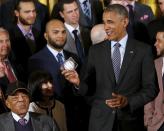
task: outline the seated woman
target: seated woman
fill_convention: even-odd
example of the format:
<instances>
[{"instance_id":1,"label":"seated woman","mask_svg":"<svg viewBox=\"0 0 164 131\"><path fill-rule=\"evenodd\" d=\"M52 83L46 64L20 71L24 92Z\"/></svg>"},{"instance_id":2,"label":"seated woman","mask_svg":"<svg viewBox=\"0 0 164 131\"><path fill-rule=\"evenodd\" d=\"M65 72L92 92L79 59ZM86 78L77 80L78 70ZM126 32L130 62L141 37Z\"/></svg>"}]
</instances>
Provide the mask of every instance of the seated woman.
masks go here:
<instances>
[{"instance_id":1,"label":"seated woman","mask_svg":"<svg viewBox=\"0 0 164 131\"><path fill-rule=\"evenodd\" d=\"M51 75L44 71L38 71L34 72L30 75L28 83L28 87L31 92L32 98L32 102L31 102L29 107L29 111L46 114L50 116L55 120L58 125L60 129L60 131L67 131L66 123L65 108L63 104L57 100L55 100L54 95L54 88L55 88L52 83L52 79Z\"/></svg>"}]
</instances>

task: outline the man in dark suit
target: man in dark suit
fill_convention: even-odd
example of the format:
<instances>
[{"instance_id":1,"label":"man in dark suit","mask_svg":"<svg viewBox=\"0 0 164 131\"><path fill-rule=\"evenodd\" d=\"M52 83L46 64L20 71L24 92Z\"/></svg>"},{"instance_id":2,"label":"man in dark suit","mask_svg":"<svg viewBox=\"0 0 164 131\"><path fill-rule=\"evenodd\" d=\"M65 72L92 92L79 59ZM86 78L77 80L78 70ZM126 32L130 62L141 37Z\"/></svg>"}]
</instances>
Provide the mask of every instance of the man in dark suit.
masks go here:
<instances>
[{"instance_id":1,"label":"man in dark suit","mask_svg":"<svg viewBox=\"0 0 164 131\"><path fill-rule=\"evenodd\" d=\"M71 57L78 63L78 67L80 67L80 63L77 61L79 61L76 55L69 52L65 50L63 50L66 40L66 30L64 25L62 21L56 20L52 20L47 23L46 27L46 31L44 35L47 41L47 45L40 51L32 56L29 60L29 71L31 72L37 70L44 70L48 72L52 75L53 79L54 89L56 95L56 99L57 99L64 103L66 111L68 130L73 131L81 131L86 130L86 125L83 123L87 124L88 121L86 119L87 115L85 115L86 113L86 108L83 101L82 97L74 95L74 90L72 90L72 85L65 80L61 74L61 72L60 68L63 62L69 58L70 57ZM84 121L84 117L85 119L87 121Z\"/></svg>"},{"instance_id":2,"label":"man in dark suit","mask_svg":"<svg viewBox=\"0 0 164 131\"><path fill-rule=\"evenodd\" d=\"M149 6L135 1L136 0L126 0L127 3L126 6L129 11L130 24L131 27L132 25L133 33L133 38L134 38L141 41L145 42L149 44L147 32L147 24L155 18L152 10ZM133 13L130 13L131 11L130 12L131 8L130 10L131 7L133 11ZM132 18L130 14L133 14L134 15Z\"/></svg>"},{"instance_id":3,"label":"man in dark suit","mask_svg":"<svg viewBox=\"0 0 164 131\"><path fill-rule=\"evenodd\" d=\"M63 18L65 23L64 24L66 28L67 35L67 39L66 43L64 47L64 49L78 55L80 59L84 59L88 52L88 50L91 44L90 34L90 30L79 25L79 17L80 19L79 8L77 2L74 0L60 0L59 3L60 14L62 18ZM74 32L75 30L80 41L80 43L76 43L76 38ZM83 56L81 58L80 54L80 51L83 52ZM82 46L81 47L79 50L78 45Z\"/></svg>"},{"instance_id":4,"label":"man in dark suit","mask_svg":"<svg viewBox=\"0 0 164 131\"><path fill-rule=\"evenodd\" d=\"M16 81L18 79L23 81L24 79L23 72L22 72L23 70L21 66L19 65L14 57L14 56L11 50L9 35L8 31L3 28L0 28L0 86L3 92L4 93L6 89L8 83L10 83Z\"/></svg>"},{"instance_id":5,"label":"man in dark suit","mask_svg":"<svg viewBox=\"0 0 164 131\"><path fill-rule=\"evenodd\" d=\"M12 27L15 22L14 11L15 6L18 0L8 0L4 2L0 5L0 26L5 27L3 28L10 29ZM35 3L37 14L35 22L33 25L39 32L44 33L45 25L49 18L49 15L48 8L37 0L33 0Z\"/></svg>"},{"instance_id":6,"label":"man in dark suit","mask_svg":"<svg viewBox=\"0 0 164 131\"><path fill-rule=\"evenodd\" d=\"M10 112L6 113L0 115L0 122L1 130L6 131L47 131L59 131L57 126L53 119L46 115L37 114L37 113L28 112L29 105L30 99L30 94L23 82L16 81L16 82L9 84L5 95L6 99L6 103L7 107L11 110Z\"/></svg>"},{"instance_id":7,"label":"man in dark suit","mask_svg":"<svg viewBox=\"0 0 164 131\"><path fill-rule=\"evenodd\" d=\"M128 13L125 7L121 5L117 4L107 6L109 7L104 10L103 17L104 25L108 38L108 40L96 45L92 46L89 51L88 60L81 75L80 79L79 81L78 74L74 71L63 70L62 74L64 75L66 79L75 84L78 89L78 92L84 95L87 91L91 89L96 87L93 101L92 106L89 127L89 131L144 131L144 105L154 99L157 95L159 91L158 86L155 68L152 55L151 48L147 45L135 40L129 38L126 32L126 28L128 24ZM95 76L95 80L91 82L96 84L96 86L88 86L88 80L90 76Z\"/></svg>"},{"instance_id":8,"label":"man in dark suit","mask_svg":"<svg viewBox=\"0 0 164 131\"><path fill-rule=\"evenodd\" d=\"M38 30L33 27L33 25L36 19L36 8L33 0L19 0L16 4L15 11L15 15L17 18L17 23L12 27L9 30L11 42L11 47L14 54L16 58L20 65L22 65L23 68L25 73L24 76L27 77L27 62L29 57L33 54L40 50L44 45L44 39L42 35L40 34Z\"/></svg>"}]
</instances>

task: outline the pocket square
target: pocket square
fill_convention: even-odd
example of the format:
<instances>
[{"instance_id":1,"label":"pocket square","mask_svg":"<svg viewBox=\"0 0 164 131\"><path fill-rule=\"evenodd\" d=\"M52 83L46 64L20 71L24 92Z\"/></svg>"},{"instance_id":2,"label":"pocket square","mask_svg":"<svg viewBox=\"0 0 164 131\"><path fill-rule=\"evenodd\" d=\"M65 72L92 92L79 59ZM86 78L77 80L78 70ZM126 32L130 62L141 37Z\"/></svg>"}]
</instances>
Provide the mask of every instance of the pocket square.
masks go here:
<instances>
[{"instance_id":1,"label":"pocket square","mask_svg":"<svg viewBox=\"0 0 164 131\"><path fill-rule=\"evenodd\" d=\"M143 21L148 19L150 17L147 15L142 15L144 16L140 17L140 20Z\"/></svg>"}]
</instances>

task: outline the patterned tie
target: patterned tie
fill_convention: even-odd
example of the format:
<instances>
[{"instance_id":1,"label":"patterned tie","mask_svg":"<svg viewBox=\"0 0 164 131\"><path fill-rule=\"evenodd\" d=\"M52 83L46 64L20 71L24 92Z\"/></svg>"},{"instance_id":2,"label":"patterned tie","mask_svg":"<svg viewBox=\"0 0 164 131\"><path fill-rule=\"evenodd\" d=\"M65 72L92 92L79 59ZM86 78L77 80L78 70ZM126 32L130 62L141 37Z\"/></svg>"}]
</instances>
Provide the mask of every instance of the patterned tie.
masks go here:
<instances>
[{"instance_id":1,"label":"patterned tie","mask_svg":"<svg viewBox=\"0 0 164 131\"><path fill-rule=\"evenodd\" d=\"M32 33L30 32L25 35L26 41L30 49L32 54L35 53L36 49L36 44Z\"/></svg>"},{"instance_id":2,"label":"patterned tie","mask_svg":"<svg viewBox=\"0 0 164 131\"><path fill-rule=\"evenodd\" d=\"M112 59L113 67L115 75L116 82L118 82L120 72L121 58L120 50L119 49L121 45L118 43L117 42L114 46L113 56Z\"/></svg>"},{"instance_id":3,"label":"patterned tie","mask_svg":"<svg viewBox=\"0 0 164 131\"><path fill-rule=\"evenodd\" d=\"M64 62L62 58L64 56L60 53L58 53L56 57L57 57L58 61L58 62L60 66L63 65Z\"/></svg>"},{"instance_id":4,"label":"patterned tie","mask_svg":"<svg viewBox=\"0 0 164 131\"><path fill-rule=\"evenodd\" d=\"M9 61L4 61L3 66L4 64L5 69L5 73L10 83L15 82L17 80L15 75L10 65Z\"/></svg>"},{"instance_id":5,"label":"patterned tie","mask_svg":"<svg viewBox=\"0 0 164 131\"><path fill-rule=\"evenodd\" d=\"M18 120L19 124L23 126L27 125L26 124L26 119L22 118Z\"/></svg>"},{"instance_id":6,"label":"patterned tie","mask_svg":"<svg viewBox=\"0 0 164 131\"><path fill-rule=\"evenodd\" d=\"M83 10L85 14L89 19L90 17L90 12L87 2L89 1L85 0L83 3Z\"/></svg>"},{"instance_id":7,"label":"patterned tie","mask_svg":"<svg viewBox=\"0 0 164 131\"><path fill-rule=\"evenodd\" d=\"M133 6L129 4L127 6L129 10L129 14L130 24L133 24L134 22L134 15Z\"/></svg>"},{"instance_id":8,"label":"patterned tie","mask_svg":"<svg viewBox=\"0 0 164 131\"><path fill-rule=\"evenodd\" d=\"M80 40L77 34L77 30L74 30L72 33L74 34L75 42L78 55L82 63L84 62L84 58L85 54L84 56L84 51L81 44Z\"/></svg>"}]
</instances>

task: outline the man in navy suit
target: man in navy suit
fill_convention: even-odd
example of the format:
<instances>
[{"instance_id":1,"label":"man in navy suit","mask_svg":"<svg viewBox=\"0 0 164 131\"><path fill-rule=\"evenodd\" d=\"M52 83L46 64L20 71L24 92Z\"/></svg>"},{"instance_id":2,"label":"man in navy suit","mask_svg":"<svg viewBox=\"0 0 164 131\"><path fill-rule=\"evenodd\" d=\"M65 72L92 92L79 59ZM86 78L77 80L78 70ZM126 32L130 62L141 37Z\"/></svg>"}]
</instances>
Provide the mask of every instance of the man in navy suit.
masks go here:
<instances>
[{"instance_id":1,"label":"man in navy suit","mask_svg":"<svg viewBox=\"0 0 164 131\"><path fill-rule=\"evenodd\" d=\"M156 73L151 49L148 45L130 38L127 33L126 30L129 21L128 17L128 13L125 7L119 4L114 4L108 6L104 11L103 15L104 27L107 34L108 40L101 43L95 45L90 48L88 56L88 60L83 68L84 70L79 79L78 74L74 71L63 70L62 72L66 79L75 84L77 89L80 94L85 95L88 90L95 88L94 98L91 111L89 127L89 131L144 131L144 105L154 99L157 95L159 91L158 86ZM91 76L95 76L95 80L91 82L96 84L96 86L89 86L88 83Z\"/></svg>"},{"instance_id":2,"label":"man in navy suit","mask_svg":"<svg viewBox=\"0 0 164 131\"><path fill-rule=\"evenodd\" d=\"M80 64L77 56L63 49L65 45L66 39L66 30L64 24L60 21L56 19L49 21L46 26L46 31L44 35L47 41L47 45L41 50L37 53L30 57L29 62L29 72L32 72L36 70L44 70L48 72L52 75L53 79L54 89L56 95L56 99L57 99L64 103L66 111L67 122L68 126L68 130L73 131L77 131L86 130L86 126L83 122L87 123L88 121L84 118L87 117L85 104L83 100L80 96L75 96L74 94L74 90L72 90L73 86L73 85L67 82L61 74L61 72L60 67L61 67L60 63L64 62L66 60L70 57L71 57L75 60L80 68ZM59 53L61 57L59 59Z\"/></svg>"}]
</instances>

